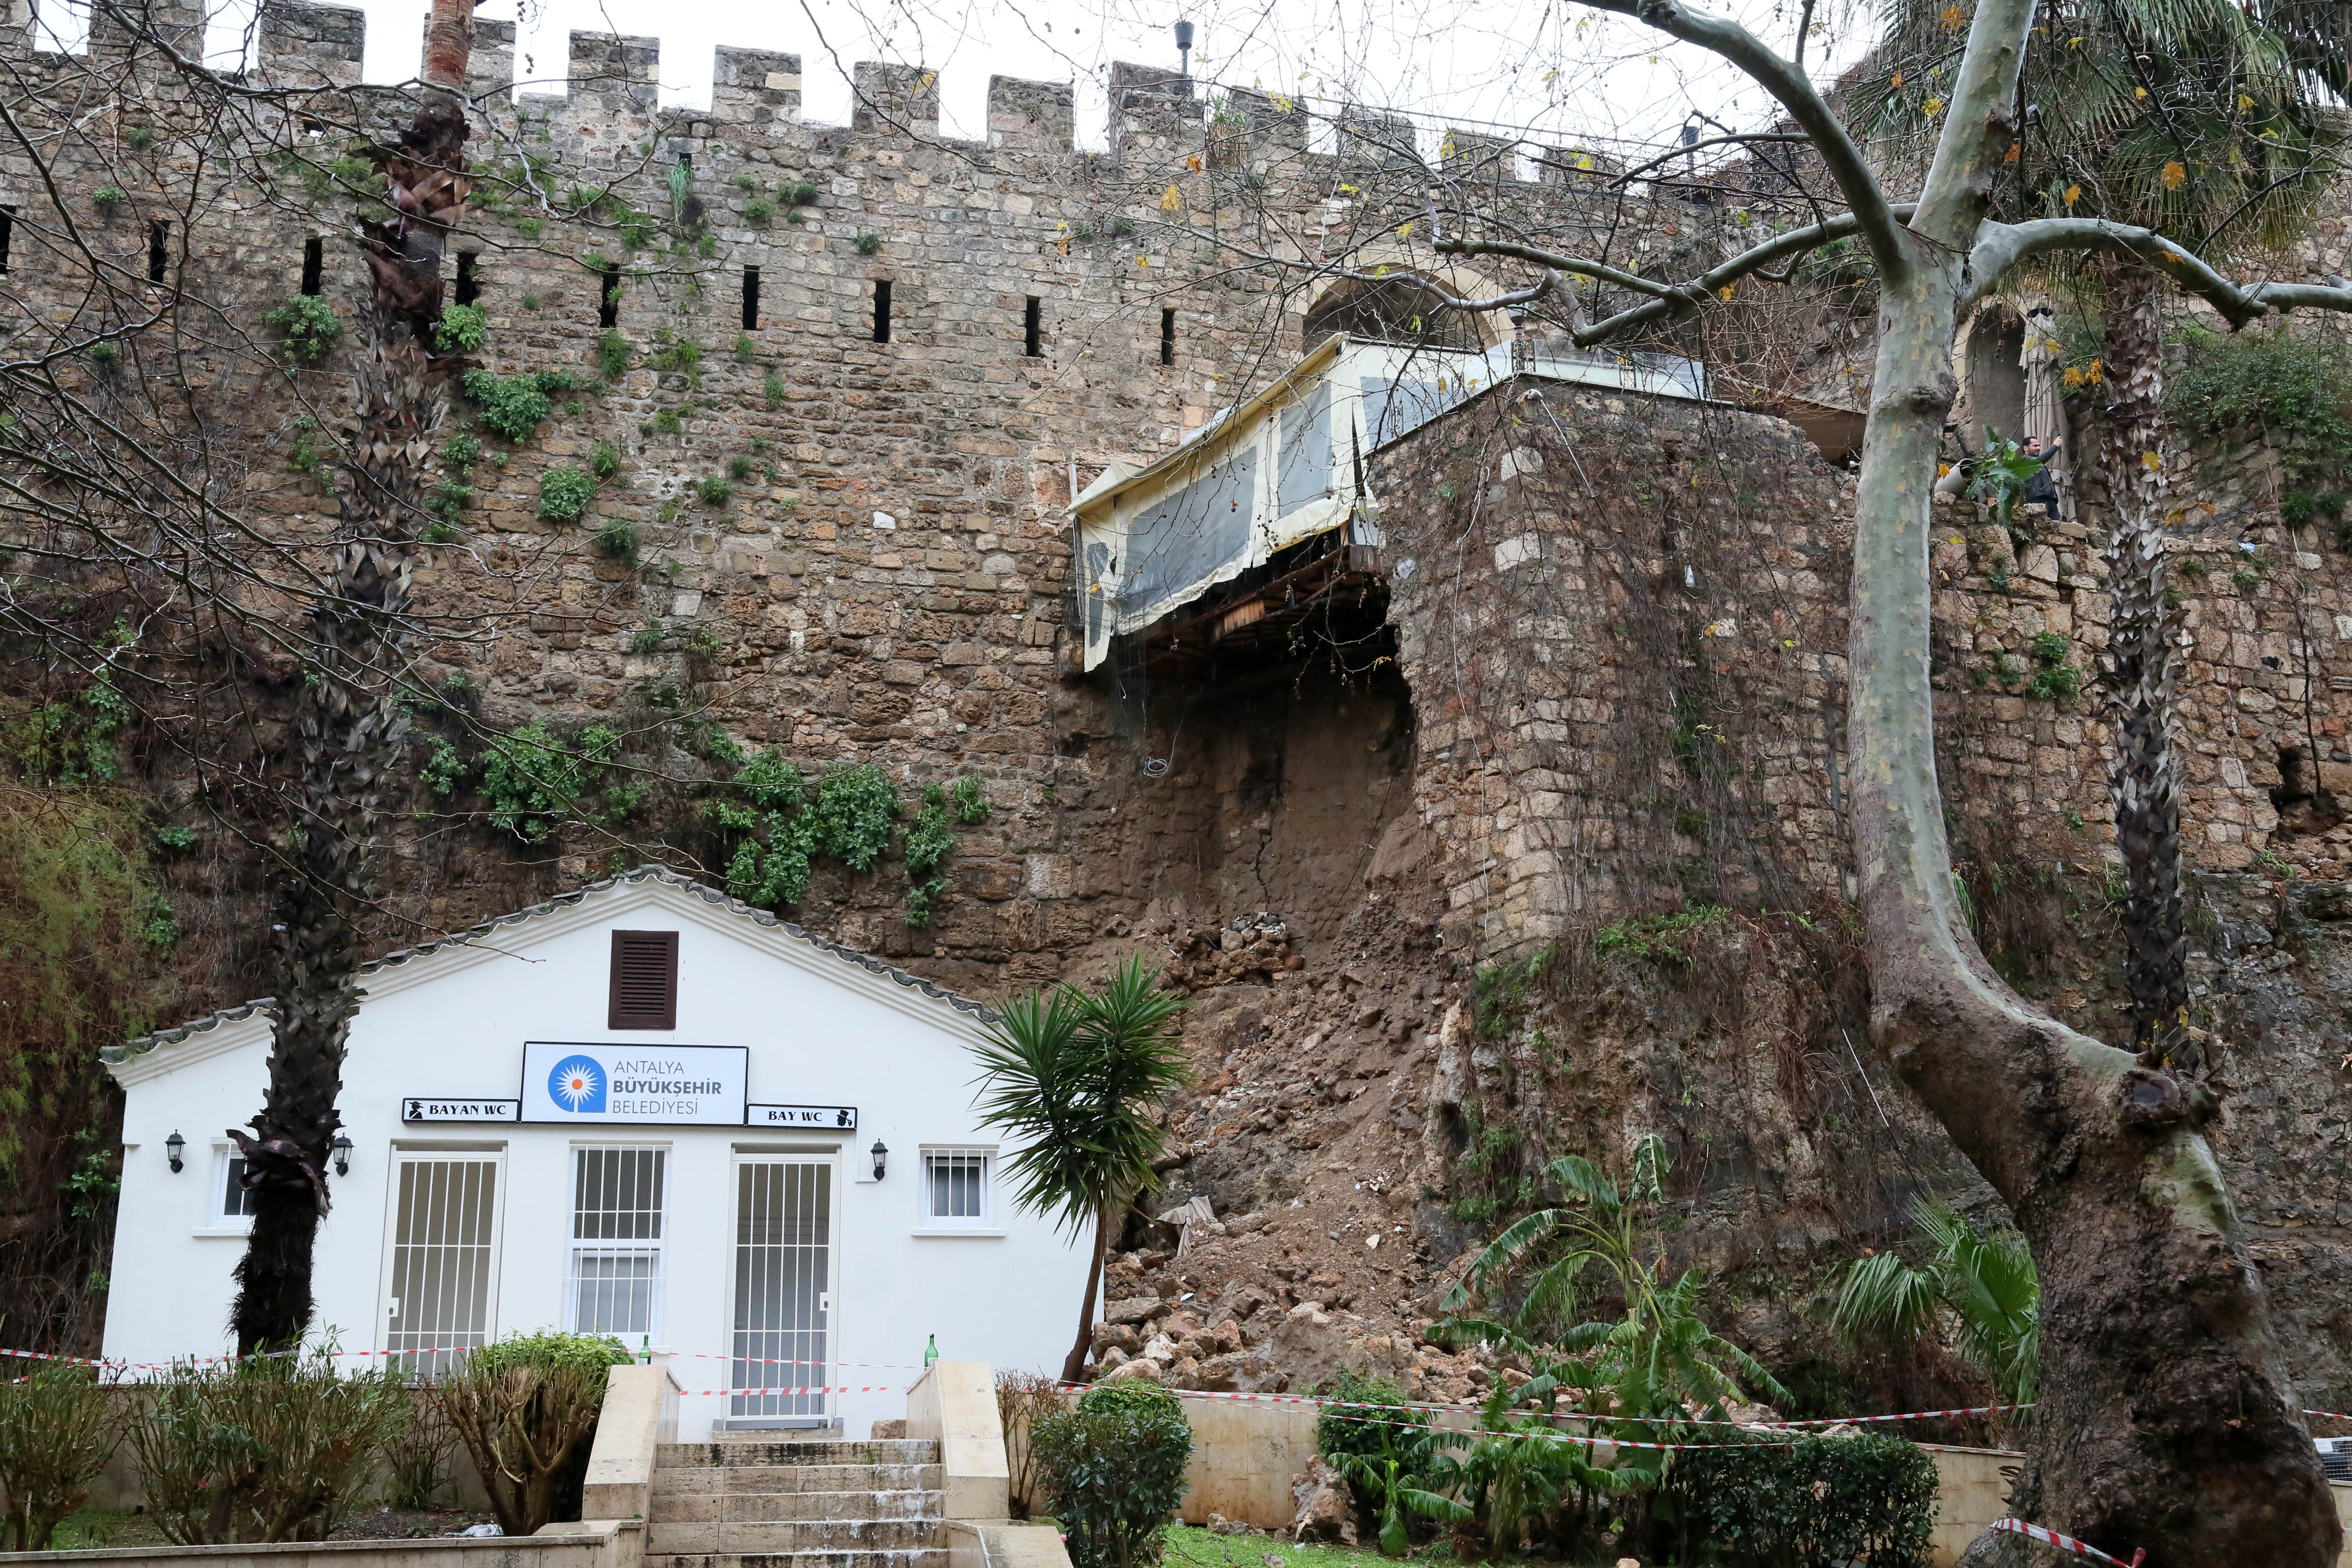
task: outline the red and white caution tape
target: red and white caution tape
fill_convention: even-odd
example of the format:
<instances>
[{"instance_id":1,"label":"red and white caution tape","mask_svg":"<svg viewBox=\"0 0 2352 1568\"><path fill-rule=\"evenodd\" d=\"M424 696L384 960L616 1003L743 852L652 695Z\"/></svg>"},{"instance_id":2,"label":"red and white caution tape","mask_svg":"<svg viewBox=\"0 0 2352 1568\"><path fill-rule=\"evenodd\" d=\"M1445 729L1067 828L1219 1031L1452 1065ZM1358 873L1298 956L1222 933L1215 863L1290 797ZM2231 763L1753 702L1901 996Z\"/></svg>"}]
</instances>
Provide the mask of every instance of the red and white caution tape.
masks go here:
<instances>
[{"instance_id":1,"label":"red and white caution tape","mask_svg":"<svg viewBox=\"0 0 2352 1568\"><path fill-rule=\"evenodd\" d=\"M2032 1404L1991 1405L1884 1415L1748 1422L1685 1416L1659 1417L1595 1414L1579 1411L1512 1410L1513 1415L1539 1415L1555 1419L1637 1423L1649 1425L1716 1426L1750 1430L1768 1427L1791 1429L1853 1424L1898 1422L2032 1409ZM1312 1396L1244 1392L1170 1389L1181 1397L1239 1402L1297 1405L1339 1410L1402 1410L1432 1414L1482 1415L1484 1405L1427 1403L1370 1404ZM1092 1384L1065 1384L1066 1389L1083 1390Z\"/></svg>"},{"instance_id":2,"label":"red and white caution tape","mask_svg":"<svg viewBox=\"0 0 2352 1568\"><path fill-rule=\"evenodd\" d=\"M2147 1555L2144 1548L2137 1549L2127 1562L2061 1532L2013 1518L2003 1518L1994 1521L1988 1527L1991 1531L2016 1533L2036 1542L2097 1562L2113 1564L2117 1568L2141 1568Z\"/></svg>"}]
</instances>

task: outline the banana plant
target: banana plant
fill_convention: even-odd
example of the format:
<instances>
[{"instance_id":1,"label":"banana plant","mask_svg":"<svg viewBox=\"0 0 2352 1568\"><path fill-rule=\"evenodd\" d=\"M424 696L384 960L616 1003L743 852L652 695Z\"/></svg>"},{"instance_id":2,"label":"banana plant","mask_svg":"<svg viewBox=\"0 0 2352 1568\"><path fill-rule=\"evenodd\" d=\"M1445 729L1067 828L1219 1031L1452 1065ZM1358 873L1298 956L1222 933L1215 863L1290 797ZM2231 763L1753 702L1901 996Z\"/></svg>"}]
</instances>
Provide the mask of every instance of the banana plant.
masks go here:
<instances>
[{"instance_id":1,"label":"banana plant","mask_svg":"<svg viewBox=\"0 0 2352 1568\"><path fill-rule=\"evenodd\" d=\"M1334 1467L1372 1500L1379 1521L1378 1548L1385 1557L1402 1558L1410 1548L1408 1514L1447 1523L1465 1522L1475 1517L1471 1508L1453 1498L1429 1489L1412 1457L1385 1444L1383 1452L1374 1455L1341 1452L1333 1456Z\"/></svg>"}]
</instances>

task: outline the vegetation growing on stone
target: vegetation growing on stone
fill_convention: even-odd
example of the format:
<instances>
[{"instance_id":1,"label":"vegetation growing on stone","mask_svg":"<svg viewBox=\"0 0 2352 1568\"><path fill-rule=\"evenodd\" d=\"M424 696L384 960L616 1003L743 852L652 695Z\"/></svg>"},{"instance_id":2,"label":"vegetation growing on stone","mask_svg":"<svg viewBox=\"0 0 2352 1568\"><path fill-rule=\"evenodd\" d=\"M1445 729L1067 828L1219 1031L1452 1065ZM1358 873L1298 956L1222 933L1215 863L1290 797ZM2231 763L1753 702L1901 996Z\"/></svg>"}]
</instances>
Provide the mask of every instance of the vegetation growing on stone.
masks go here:
<instances>
[{"instance_id":1,"label":"vegetation growing on stone","mask_svg":"<svg viewBox=\"0 0 2352 1568\"><path fill-rule=\"evenodd\" d=\"M303 364L317 364L332 350L341 336L341 321L331 306L317 296L297 293L263 316L264 322L282 331L288 354Z\"/></svg>"}]
</instances>

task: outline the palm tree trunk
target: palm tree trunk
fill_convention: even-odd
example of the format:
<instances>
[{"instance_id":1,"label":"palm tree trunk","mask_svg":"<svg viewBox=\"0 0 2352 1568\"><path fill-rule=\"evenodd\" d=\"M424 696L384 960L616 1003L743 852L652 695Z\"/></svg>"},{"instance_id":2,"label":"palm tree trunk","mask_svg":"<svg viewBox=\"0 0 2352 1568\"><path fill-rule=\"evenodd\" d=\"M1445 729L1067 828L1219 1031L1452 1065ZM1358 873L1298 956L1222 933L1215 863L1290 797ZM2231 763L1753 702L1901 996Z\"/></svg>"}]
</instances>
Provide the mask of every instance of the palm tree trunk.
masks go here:
<instances>
[{"instance_id":1,"label":"palm tree trunk","mask_svg":"<svg viewBox=\"0 0 2352 1568\"><path fill-rule=\"evenodd\" d=\"M1094 1243L1076 1338L1064 1365L1061 1380L1066 1384L1079 1382L1090 1350L1098 1286L1102 1276L1108 1241L1108 1224L1111 1205L1106 1202L1097 1205Z\"/></svg>"},{"instance_id":2,"label":"palm tree trunk","mask_svg":"<svg viewBox=\"0 0 2352 1568\"><path fill-rule=\"evenodd\" d=\"M463 83L471 36L471 0L436 0L426 63L430 89L398 145L381 153L394 218L361 226L372 289L359 313L364 338L356 374L359 426L341 514L343 542L310 619L311 658L294 727L301 748L301 785L280 860L275 914L279 938L268 1089L250 1131L228 1130L242 1152L255 1214L231 1319L240 1355L298 1344L312 1319L311 1262L318 1224L329 1206L326 1160L341 1121L336 1108L362 937L360 921L371 900L373 839L382 784L396 760L405 721L396 704L403 664L415 520L454 361L434 353L443 300L440 267L446 232L460 218L467 190Z\"/></svg>"},{"instance_id":3,"label":"palm tree trunk","mask_svg":"<svg viewBox=\"0 0 2352 1568\"><path fill-rule=\"evenodd\" d=\"M2126 946L2125 974L2136 1047L2151 1064L2195 1069L2200 1063L2187 1060L2185 923L2179 888L2180 765L2172 738L2177 672L2165 598L2163 378L2158 304L2161 279L2147 263L2133 258L2112 261L2106 268L2103 367L2110 395L2101 440L2110 526L2106 552L2112 600L2107 689L2113 743L2107 780L2127 885L2122 921Z\"/></svg>"}]
</instances>

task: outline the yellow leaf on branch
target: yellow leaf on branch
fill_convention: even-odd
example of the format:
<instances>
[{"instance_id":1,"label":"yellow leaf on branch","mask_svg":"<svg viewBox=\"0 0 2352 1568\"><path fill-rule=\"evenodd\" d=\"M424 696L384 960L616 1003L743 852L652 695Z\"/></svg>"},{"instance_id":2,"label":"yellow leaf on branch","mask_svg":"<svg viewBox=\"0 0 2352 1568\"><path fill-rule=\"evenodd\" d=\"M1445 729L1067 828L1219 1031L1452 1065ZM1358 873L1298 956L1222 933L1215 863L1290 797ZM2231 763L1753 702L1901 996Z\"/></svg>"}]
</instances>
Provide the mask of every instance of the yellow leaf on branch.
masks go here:
<instances>
[{"instance_id":1,"label":"yellow leaf on branch","mask_svg":"<svg viewBox=\"0 0 2352 1568\"><path fill-rule=\"evenodd\" d=\"M1172 214L1178 211L1182 205L1181 195L1178 186L1172 183L1166 189L1160 204L1162 211Z\"/></svg>"},{"instance_id":2,"label":"yellow leaf on branch","mask_svg":"<svg viewBox=\"0 0 2352 1568\"><path fill-rule=\"evenodd\" d=\"M2179 191L2186 182L2187 173L2184 165L2175 159L2166 163L2161 171L2161 179L2166 189L2169 191Z\"/></svg>"}]
</instances>

